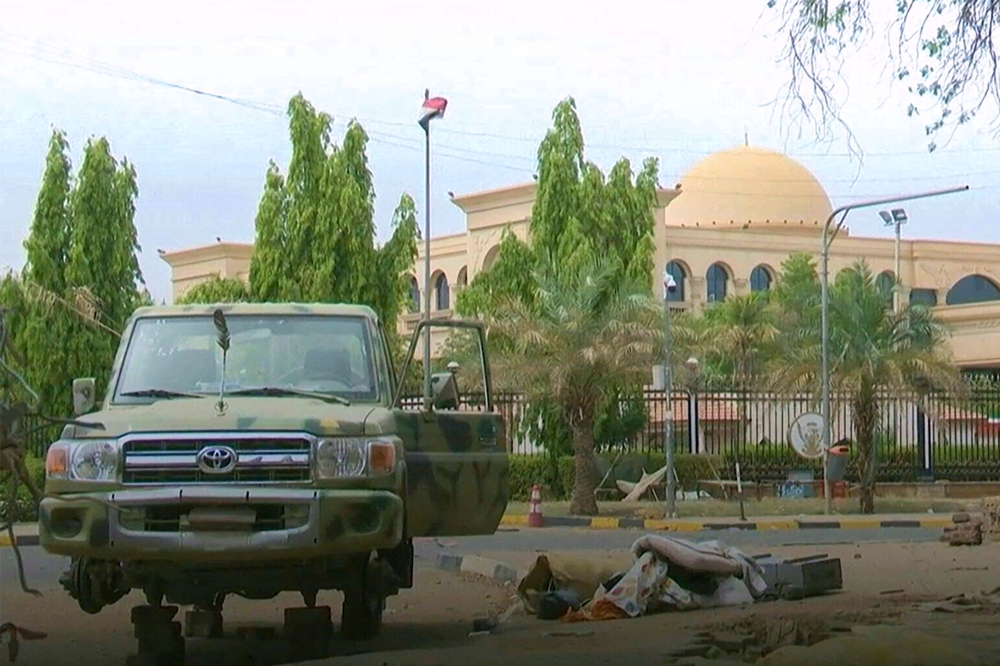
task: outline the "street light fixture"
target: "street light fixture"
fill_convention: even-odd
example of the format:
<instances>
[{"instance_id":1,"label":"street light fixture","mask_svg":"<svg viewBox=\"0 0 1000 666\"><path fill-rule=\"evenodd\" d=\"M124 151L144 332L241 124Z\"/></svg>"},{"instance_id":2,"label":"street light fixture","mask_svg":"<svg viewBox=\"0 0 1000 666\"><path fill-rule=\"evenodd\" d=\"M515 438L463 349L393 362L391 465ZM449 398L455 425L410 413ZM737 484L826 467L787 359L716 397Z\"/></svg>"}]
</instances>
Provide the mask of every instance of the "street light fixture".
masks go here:
<instances>
[{"instance_id":1,"label":"street light fixture","mask_svg":"<svg viewBox=\"0 0 1000 666\"><path fill-rule=\"evenodd\" d=\"M901 225L905 224L908 220L905 210L902 208L895 208L891 212L884 210L879 211L879 215L883 220L886 227L895 227L895 261L893 295L893 308L895 312L898 312L901 306L902 296L902 284L900 258Z\"/></svg>"},{"instance_id":2,"label":"street light fixture","mask_svg":"<svg viewBox=\"0 0 1000 666\"><path fill-rule=\"evenodd\" d=\"M830 406L829 337L829 287L828 283L829 271L829 252L830 246L850 210L944 195L969 190L969 185L922 193L857 202L840 206L832 211L823 226L821 242L821 300L822 376L821 380L822 400L824 483L825 513L829 515L832 511L832 490L829 481L828 464L831 441ZM842 215L831 237L830 226L836 216ZM901 209L895 209L892 216L895 224L898 211L905 222L905 212Z\"/></svg>"}]
</instances>

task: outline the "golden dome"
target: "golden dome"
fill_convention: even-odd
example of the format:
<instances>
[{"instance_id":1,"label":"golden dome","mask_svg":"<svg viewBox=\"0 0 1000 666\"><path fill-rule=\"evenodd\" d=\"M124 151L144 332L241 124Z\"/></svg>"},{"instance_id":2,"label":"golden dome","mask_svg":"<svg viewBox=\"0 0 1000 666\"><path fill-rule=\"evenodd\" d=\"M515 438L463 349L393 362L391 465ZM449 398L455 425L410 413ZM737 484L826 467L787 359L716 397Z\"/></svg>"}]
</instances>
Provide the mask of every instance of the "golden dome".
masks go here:
<instances>
[{"instance_id":1,"label":"golden dome","mask_svg":"<svg viewBox=\"0 0 1000 666\"><path fill-rule=\"evenodd\" d=\"M667 225L733 228L742 228L749 220L753 225L784 226L816 225L823 223L832 211L831 203L821 184L808 169L784 154L756 147L741 146L713 154L696 163L680 181L681 194L665 208L665 220Z\"/></svg>"}]
</instances>

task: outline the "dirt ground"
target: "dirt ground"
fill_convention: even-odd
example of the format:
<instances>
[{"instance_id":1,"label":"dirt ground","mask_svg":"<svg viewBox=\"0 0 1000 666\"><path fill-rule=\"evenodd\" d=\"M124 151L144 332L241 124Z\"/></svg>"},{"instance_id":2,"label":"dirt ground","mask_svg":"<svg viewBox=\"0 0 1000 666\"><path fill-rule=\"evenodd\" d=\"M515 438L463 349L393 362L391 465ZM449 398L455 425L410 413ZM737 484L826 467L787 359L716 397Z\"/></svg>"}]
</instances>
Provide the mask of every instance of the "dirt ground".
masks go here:
<instances>
[{"instance_id":1,"label":"dirt ground","mask_svg":"<svg viewBox=\"0 0 1000 666\"><path fill-rule=\"evenodd\" d=\"M5 621L48 634L45 640L22 642L15 666L123 666L127 656L136 650L130 622L130 608L144 602L140 593L135 593L94 615L87 615L62 589L46 589L42 598L31 597L15 587L0 592L0 613ZM334 642L333 654L348 654L366 651L421 650L464 644L475 616L485 617L503 603L507 593L501 586L474 575L449 573L421 566L416 570L414 587L390 599L386 610L384 635L369 643ZM270 601L227 600L225 610L226 632L231 638L216 640L188 639L186 666L273 666L288 662L286 644L272 635L281 626L283 608L301 606L301 596L284 594ZM342 596L337 592L320 593L318 604L331 606L334 622L339 623ZM4 666L8 663L5 654L0 660ZM176 619L183 619L183 608Z\"/></svg>"},{"instance_id":2,"label":"dirt ground","mask_svg":"<svg viewBox=\"0 0 1000 666\"><path fill-rule=\"evenodd\" d=\"M490 635L469 637L464 644L446 648L382 652L313 663L374 666L544 663L548 666L583 666L631 663L721 665L728 662L677 657L672 654L695 641L701 631L756 630L758 634L776 626L792 624L801 631L819 627L845 629L888 625L891 630L908 632L891 639L897 653L899 643L915 636L949 652L944 661L911 662L927 666L1000 665L1000 608L957 614L919 611L921 603L963 593L982 593L1000 586L1000 544L955 549L938 543L828 546L821 551L841 558L846 590L837 593L793 602L783 601L758 604L747 608L732 608L657 614L634 619L568 624L557 621L545 622L517 613ZM816 547L786 547L774 550L785 557L816 553ZM911 666L910 660L897 662L871 661L873 665ZM603 558L607 554L594 552L588 555ZM821 666L814 659L810 666Z\"/></svg>"},{"instance_id":3,"label":"dirt ground","mask_svg":"<svg viewBox=\"0 0 1000 666\"><path fill-rule=\"evenodd\" d=\"M549 666L589 666L599 664L726 664L722 661L690 661L673 654L697 641L699 632L746 628L766 633L769 627L791 623L799 630L889 623L911 629L914 636L973 652L979 661L950 660L939 666L988 665L1000 664L1000 616L996 612L934 613L915 611L914 604L961 593L977 593L1000 587L1000 544L961 548L938 543L833 545L820 550L841 558L846 589L839 593L799 601L761 603L750 607L656 614L636 619L574 624L539 620L516 612L490 634L470 636L474 619L501 612L514 602L513 588L466 574L442 572L425 565L418 568L415 588L390 599L384 634L373 642L349 644L334 640L333 658L302 664L348 664L358 666L501 664L545 664ZM134 648L128 610L140 601L137 594L93 616L84 614L61 590L46 590L43 599L32 598L15 589L4 589L0 595L3 618L49 634L46 640L22 644L18 666L102 666L123 664ZM235 599L226 608L227 640L189 640L187 666L274 666L287 662L286 644L272 635L281 622L281 609L301 604L295 595L285 595L269 602L253 602ZM814 546L774 549L786 557L818 552ZM340 594L327 593L319 601L332 606L335 622L339 618ZM239 628L257 627L272 632L239 636ZM522 560L533 560L533 554L521 553ZM913 640L904 637L893 640L908 644ZM827 663L812 659L810 666Z\"/></svg>"}]
</instances>

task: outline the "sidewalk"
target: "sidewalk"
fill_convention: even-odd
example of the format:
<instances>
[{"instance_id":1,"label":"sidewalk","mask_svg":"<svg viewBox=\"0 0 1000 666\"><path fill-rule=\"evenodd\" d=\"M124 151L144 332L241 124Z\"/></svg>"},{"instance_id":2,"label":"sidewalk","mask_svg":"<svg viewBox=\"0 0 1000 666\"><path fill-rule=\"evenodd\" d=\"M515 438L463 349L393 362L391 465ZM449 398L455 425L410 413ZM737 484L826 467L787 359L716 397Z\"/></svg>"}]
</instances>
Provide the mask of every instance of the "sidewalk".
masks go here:
<instances>
[{"instance_id":1,"label":"sidewalk","mask_svg":"<svg viewBox=\"0 0 1000 666\"><path fill-rule=\"evenodd\" d=\"M762 502L751 498L744 503L746 520L741 522L739 503L734 501L706 500L680 500L676 503L677 519L665 520L665 503L648 501L626 502L612 501L598 502L599 515L594 517L571 516L568 501L542 502L543 527L579 527L595 529L640 529L662 531L695 531L729 529L769 530L780 529L808 529L919 528L942 528L953 524L952 515L961 512L978 512L977 501L876 498L876 508L882 507L884 512L866 515L858 513L858 500L851 498L834 500L831 515L825 515L823 499L807 499L797 500L765 498ZM526 526L531 505L523 502L511 502L501 523L510 526Z\"/></svg>"},{"instance_id":2,"label":"sidewalk","mask_svg":"<svg viewBox=\"0 0 1000 666\"><path fill-rule=\"evenodd\" d=\"M36 546L39 544L37 523L14 524L13 530L18 546ZM0 535L0 547L10 547L11 544L9 536L5 530Z\"/></svg>"},{"instance_id":3,"label":"sidewalk","mask_svg":"<svg viewBox=\"0 0 1000 666\"><path fill-rule=\"evenodd\" d=\"M598 516L592 517L543 515L542 527L573 527L595 529L634 529L654 531L689 532L732 529L753 530L838 529L919 528L943 528L955 524L951 515L911 514L832 515L804 516L758 516L742 521L737 517L680 518L676 519L647 519L635 517ZM527 526L527 514L506 514L500 524L507 526Z\"/></svg>"}]
</instances>

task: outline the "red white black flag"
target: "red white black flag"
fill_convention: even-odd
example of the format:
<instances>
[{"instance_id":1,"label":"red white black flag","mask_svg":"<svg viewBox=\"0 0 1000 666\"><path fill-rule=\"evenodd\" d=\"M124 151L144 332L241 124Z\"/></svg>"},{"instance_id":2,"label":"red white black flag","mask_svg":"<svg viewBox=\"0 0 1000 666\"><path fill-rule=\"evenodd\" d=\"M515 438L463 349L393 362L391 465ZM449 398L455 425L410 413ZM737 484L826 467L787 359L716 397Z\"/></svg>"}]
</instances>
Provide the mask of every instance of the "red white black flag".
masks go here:
<instances>
[{"instance_id":1,"label":"red white black flag","mask_svg":"<svg viewBox=\"0 0 1000 666\"><path fill-rule=\"evenodd\" d=\"M421 110L420 120L417 122L426 130L432 118L436 118L443 117L447 106L447 100L442 97L429 97L429 90L425 90L425 98Z\"/></svg>"}]
</instances>

